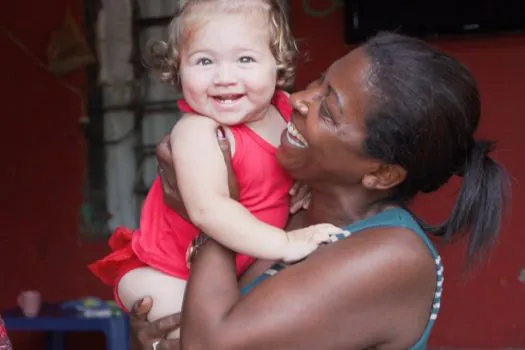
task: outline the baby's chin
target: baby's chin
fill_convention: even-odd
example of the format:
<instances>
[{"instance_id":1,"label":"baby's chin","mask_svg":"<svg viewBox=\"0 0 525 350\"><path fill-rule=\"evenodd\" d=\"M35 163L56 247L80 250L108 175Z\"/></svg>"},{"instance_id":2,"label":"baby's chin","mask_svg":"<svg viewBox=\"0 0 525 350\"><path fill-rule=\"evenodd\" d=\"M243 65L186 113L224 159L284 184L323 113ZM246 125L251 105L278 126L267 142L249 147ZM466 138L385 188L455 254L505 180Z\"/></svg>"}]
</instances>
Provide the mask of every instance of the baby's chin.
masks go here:
<instances>
[{"instance_id":1,"label":"baby's chin","mask_svg":"<svg viewBox=\"0 0 525 350\"><path fill-rule=\"evenodd\" d=\"M240 115L237 113L219 113L211 117L213 119L218 123L224 126L233 126L240 125L248 123L252 121L248 115L244 114Z\"/></svg>"}]
</instances>

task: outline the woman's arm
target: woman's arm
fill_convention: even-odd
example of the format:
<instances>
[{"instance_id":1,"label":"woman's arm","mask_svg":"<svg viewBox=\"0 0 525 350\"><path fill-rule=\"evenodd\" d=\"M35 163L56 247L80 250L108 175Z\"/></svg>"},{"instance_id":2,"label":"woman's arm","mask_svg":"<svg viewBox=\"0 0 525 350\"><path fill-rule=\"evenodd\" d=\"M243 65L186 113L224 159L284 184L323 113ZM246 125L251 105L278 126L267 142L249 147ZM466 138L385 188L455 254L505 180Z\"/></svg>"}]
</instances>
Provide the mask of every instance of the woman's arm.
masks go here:
<instances>
[{"instance_id":1,"label":"woman's arm","mask_svg":"<svg viewBox=\"0 0 525 350\"><path fill-rule=\"evenodd\" d=\"M195 257L183 307L181 330L181 349L209 349L224 350L247 349L360 349L384 343L393 344L393 348L407 348L416 340L427 323L435 285L435 268L433 260L425 245L410 231L399 229L375 229L326 247L302 262L286 269L263 283L243 298L239 295L235 273L233 253L215 242L211 241L205 244Z\"/></svg>"}]
</instances>

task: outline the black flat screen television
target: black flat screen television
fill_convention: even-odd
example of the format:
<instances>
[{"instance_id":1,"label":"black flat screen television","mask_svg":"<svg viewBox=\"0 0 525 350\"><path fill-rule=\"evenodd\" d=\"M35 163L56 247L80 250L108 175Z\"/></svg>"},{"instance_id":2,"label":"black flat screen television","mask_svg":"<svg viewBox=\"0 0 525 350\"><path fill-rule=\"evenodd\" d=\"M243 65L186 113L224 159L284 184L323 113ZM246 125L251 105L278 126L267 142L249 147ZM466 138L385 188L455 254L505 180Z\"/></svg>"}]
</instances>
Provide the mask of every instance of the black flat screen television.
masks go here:
<instances>
[{"instance_id":1,"label":"black flat screen television","mask_svg":"<svg viewBox=\"0 0 525 350\"><path fill-rule=\"evenodd\" d=\"M525 0L405 0L343 0L344 7L345 33L346 42L351 44L360 42L381 30L386 30L421 37L448 37L478 34L490 34L516 32L525 32Z\"/></svg>"}]
</instances>

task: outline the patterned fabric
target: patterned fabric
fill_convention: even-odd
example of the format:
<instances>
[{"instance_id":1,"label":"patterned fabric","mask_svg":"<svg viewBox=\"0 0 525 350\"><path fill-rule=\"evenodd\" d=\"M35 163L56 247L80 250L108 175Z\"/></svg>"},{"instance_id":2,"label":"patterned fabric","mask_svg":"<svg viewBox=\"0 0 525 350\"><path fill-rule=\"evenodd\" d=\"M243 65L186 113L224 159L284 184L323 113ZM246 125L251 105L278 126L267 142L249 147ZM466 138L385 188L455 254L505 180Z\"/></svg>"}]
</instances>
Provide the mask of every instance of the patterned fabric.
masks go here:
<instances>
[{"instance_id":1,"label":"patterned fabric","mask_svg":"<svg viewBox=\"0 0 525 350\"><path fill-rule=\"evenodd\" d=\"M408 350L422 350L426 349L431 332L440 310L444 279L444 268L440 257L433 244L417 222L415 220L410 213L403 209L399 208L386 210L376 215L347 226L344 233L335 234L331 237L331 241L334 242L345 239L352 234L367 229L381 227L402 227L407 228L413 231L424 241L434 258L436 269L436 288L432 307L427 325L420 339ZM255 279L241 290L241 294L249 293L255 287L265 280L278 273L291 264L277 263L273 265L260 276Z\"/></svg>"},{"instance_id":2,"label":"patterned fabric","mask_svg":"<svg viewBox=\"0 0 525 350\"><path fill-rule=\"evenodd\" d=\"M8 337L4 322L0 316L0 350L12 350L12 346L10 341Z\"/></svg>"}]
</instances>

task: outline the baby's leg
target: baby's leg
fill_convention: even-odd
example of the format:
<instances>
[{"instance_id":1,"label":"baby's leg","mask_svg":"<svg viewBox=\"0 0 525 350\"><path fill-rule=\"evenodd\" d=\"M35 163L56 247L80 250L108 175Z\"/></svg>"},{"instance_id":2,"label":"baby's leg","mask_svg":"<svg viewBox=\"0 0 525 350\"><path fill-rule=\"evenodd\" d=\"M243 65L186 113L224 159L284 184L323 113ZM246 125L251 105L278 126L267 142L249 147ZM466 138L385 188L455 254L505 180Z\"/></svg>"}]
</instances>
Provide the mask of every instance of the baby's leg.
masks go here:
<instances>
[{"instance_id":1,"label":"baby's leg","mask_svg":"<svg viewBox=\"0 0 525 350\"><path fill-rule=\"evenodd\" d=\"M150 267L142 267L133 270L124 275L118 284L117 289L118 297L127 310L131 310L134 303L145 296L150 296L153 300L153 305L148 317L148 321L154 321L158 319L181 311L182 304L184 293L186 286L186 281L170 276ZM178 329L169 335L168 338L178 338L180 333Z\"/></svg>"}]
</instances>

